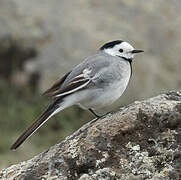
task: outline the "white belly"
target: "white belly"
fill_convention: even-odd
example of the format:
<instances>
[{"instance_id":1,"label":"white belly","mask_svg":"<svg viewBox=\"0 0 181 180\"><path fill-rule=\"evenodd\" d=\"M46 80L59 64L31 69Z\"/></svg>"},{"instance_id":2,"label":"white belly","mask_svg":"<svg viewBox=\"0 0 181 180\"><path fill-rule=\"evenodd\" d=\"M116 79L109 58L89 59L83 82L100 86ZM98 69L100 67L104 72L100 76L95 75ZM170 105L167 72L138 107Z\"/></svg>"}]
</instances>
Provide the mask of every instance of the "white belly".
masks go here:
<instances>
[{"instance_id":1,"label":"white belly","mask_svg":"<svg viewBox=\"0 0 181 180\"><path fill-rule=\"evenodd\" d=\"M82 98L83 100L78 104L81 106L85 108L86 109L93 108L91 109L96 109L105 107L111 104L116 101L116 100L120 98L121 94L122 95L126 88L128 84L129 80L130 77L128 76L129 77L121 81L116 84L112 84L112 86L110 86L104 89L98 89L90 92L82 91L80 95L80 96L84 96L84 93L86 98ZM91 94L90 96L86 96L89 94Z\"/></svg>"},{"instance_id":2,"label":"white belly","mask_svg":"<svg viewBox=\"0 0 181 180\"><path fill-rule=\"evenodd\" d=\"M126 88L128 84L131 74L131 70L129 62L125 61L122 61L120 67L117 68L119 69L112 69L113 72L121 72L120 74L118 73L111 77L108 82L105 79L105 84L102 85L100 84L90 87L87 90L86 88L82 90L76 92L71 95L67 96L65 99L66 105L67 107L74 104L77 104L86 109L92 108L93 109L97 109L108 106L109 105L116 101L122 95ZM104 72L106 77L106 73L108 72ZM109 72L110 74L111 76L111 72Z\"/></svg>"}]
</instances>

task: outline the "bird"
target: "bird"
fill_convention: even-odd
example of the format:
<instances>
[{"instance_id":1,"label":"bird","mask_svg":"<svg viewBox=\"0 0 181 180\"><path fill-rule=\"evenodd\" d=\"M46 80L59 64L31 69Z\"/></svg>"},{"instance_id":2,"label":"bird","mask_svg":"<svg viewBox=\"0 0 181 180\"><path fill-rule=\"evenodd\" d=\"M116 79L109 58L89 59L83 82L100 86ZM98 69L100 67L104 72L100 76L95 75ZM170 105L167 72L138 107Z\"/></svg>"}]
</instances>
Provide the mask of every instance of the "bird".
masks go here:
<instances>
[{"instance_id":1,"label":"bird","mask_svg":"<svg viewBox=\"0 0 181 180\"><path fill-rule=\"evenodd\" d=\"M88 110L92 113L98 118L101 116L95 111L98 109L103 108L111 104L117 100L123 93L128 85L130 79L132 75L132 63L134 55L145 51L141 50L137 50L131 45L127 42L122 40L115 40L106 43L102 46L101 46L96 54L87 58L81 63L76 66L62 77L59 79L46 91L42 94L51 97L53 101L41 115L31 124L29 128L25 130L10 148L12 150L16 149L28 138L44 124L50 118L64 109L73 105L79 105L82 109Z\"/></svg>"}]
</instances>

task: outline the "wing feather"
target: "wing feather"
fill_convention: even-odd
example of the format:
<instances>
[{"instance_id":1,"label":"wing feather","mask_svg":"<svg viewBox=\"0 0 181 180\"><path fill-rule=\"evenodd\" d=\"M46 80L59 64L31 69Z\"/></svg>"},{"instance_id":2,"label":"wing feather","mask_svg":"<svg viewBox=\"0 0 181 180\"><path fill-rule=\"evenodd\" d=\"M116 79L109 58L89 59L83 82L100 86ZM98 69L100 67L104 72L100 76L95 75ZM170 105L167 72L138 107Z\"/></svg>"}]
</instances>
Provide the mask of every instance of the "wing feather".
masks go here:
<instances>
[{"instance_id":1,"label":"wing feather","mask_svg":"<svg viewBox=\"0 0 181 180\"><path fill-rule=\"evenodd\" d=\"M84 88L90 83L91 79L90 75L89 77L90 70L84 69L83 72L82 72L70 80L66 83L63 82L66 80L67 74L61 79L54 84L51 88L47 90L44 94L48 95L53 98L57 99L58 97L65 96L69 94L71 94L79 90Z\"/></svg>"},{"instance_id":2,"label":"wing feather","mask_svg":"<svg viewBox=\"0 0 181 180\"><path fill-rule=\"evenodd\" d=\"M61 89L53 94L51 95L54 96L56 98L61 96L65 96L66 95L71 94L86 87L90 82L92 80L88 79L81 79L83 80L79 80L71 82L66 86L62 89Z\"/></svg>"},{"instance_id":3,"label":"wing feather","mask_svg":"<svg viewBox=\"0 0 181 180\"><path fill-rule=\"evenodd\" d=\"M63 76L63 77L59 79L47 90L43 93L43 95L52 96L50 95L56 92L56 91L60 89L61 86L64 82L67 77L71 72L72 71L69 72Z\"/></svg>"}]
</instances>

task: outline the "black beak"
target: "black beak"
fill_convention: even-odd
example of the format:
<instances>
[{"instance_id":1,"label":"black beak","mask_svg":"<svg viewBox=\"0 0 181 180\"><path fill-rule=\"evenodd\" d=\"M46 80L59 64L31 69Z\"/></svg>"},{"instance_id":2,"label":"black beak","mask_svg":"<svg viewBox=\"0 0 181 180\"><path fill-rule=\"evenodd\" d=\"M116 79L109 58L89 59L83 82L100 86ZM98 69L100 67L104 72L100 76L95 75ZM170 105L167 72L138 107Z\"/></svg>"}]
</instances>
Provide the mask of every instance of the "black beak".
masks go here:
<instances>
[{"instance_id":1,"label":"black beak","mask_svg":"<svg viewBox=\"0 0 181 180\"><path fill-rule=\"evenodd\" d=\"M142 50L132 50L131 52L134 54L139 53L145 52Z\"/></svg>"}]
</instances>

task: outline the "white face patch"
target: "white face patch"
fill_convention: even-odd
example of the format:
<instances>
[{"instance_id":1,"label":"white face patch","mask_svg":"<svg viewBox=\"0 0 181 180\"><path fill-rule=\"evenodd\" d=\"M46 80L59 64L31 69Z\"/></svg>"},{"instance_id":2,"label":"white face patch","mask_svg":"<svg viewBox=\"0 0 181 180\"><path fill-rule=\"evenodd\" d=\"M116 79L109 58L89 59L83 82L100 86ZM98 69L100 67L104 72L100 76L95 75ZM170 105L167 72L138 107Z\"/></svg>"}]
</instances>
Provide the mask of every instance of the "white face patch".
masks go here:
<instances>
[{"instance_id":1,"label":"white face patch","mask_svg":"<svg viewBox=\"0 0 181 180\"><path fill-rule=\"evenodd\" d=\"M134 54L130 52L135 49L133 48L134 47L129 44L130 43L124 42L123 42L121 43L116 45L112 48L110 48L104 49L105 52L110 55L115 56L123 57L128 59L132 59L134 56ZM121 51L122 49L122 53Z\"/></svg>"}]
</instances>

